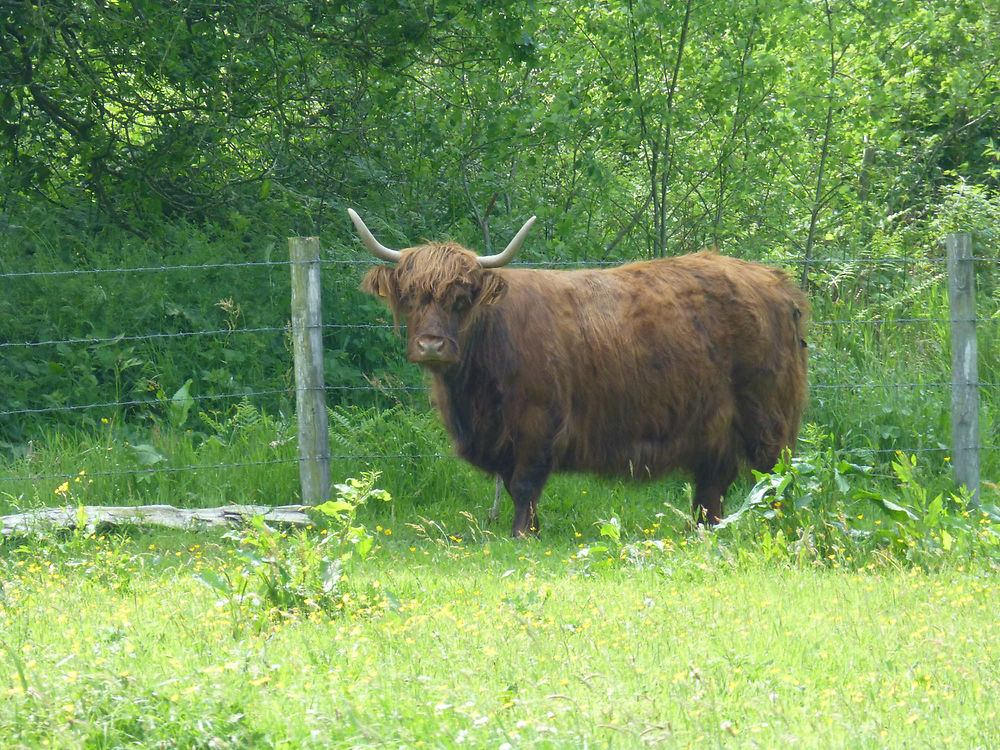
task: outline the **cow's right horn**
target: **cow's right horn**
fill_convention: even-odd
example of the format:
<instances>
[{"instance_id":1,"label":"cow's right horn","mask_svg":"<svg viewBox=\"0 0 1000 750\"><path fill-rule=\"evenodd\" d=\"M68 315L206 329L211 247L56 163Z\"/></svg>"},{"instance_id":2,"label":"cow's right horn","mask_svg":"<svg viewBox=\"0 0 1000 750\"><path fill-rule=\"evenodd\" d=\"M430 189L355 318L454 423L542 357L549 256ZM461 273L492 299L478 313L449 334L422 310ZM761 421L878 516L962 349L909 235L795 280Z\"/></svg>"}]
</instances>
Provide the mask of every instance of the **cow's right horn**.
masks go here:
<instances>
[{"instance_id":1,"label":"cow's right horn","mask_svg":"<svg viewBox=\"0 0 1000 750\"><path fill-rule=\"evenodd\" d=\"M532 216L523 226L511 241L504 251L498 254L486 256L479 256L478 259L483 268L495 268L503 266L509 263L516 256L522 245L528 232L531 228L537 217Z\"/></svg>"},{"instance_id":2,"label":"cow's right horn","mask_svg":"<svg viewBox=\"0 0 1000 750\"><path fill-rule=\"evenodd\" d=\"M348 209L349 215L362 241L366 247L372 254L381 259L391 263L398 263L401 256L400 252L387 247L378 242L357 213L352 209Z\"/></svg>"}]
</instances>

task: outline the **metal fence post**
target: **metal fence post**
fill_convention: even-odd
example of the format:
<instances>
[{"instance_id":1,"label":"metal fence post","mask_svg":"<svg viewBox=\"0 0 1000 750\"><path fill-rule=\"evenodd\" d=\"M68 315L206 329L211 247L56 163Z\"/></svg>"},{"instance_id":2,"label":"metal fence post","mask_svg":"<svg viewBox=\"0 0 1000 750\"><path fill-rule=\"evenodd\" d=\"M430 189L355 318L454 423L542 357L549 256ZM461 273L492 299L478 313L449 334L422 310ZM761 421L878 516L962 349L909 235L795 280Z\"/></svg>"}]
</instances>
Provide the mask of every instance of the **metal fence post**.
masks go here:
<instances>
[{"instance_id":1,"label":"metal fence post","mask_svg":"<svg viewBox=\"0 0 1000 750\"><path fill-rule=\"evenodd\" d=\"M320 282L319 243L318 237L288 239L291 264L291 286L292 324L298 431L298 446L302 504L315 505L329 499L331 486L329 432L325 400Z\"/></svg>"},{"instance_id":2,"label":"metal fence post","mask_svg":"<svg viewBox=\"0 0 1000 750\"><path fill-rule=\"evenodd\" d=\"M952 364L952 410L951 417L954 473L956 482L965 486L972 495L972 504L978 507L980 492L979 459L979 387L976 327L975 280L971 235L967 233L950 233L946 237L949 298L950 304Z\"/></svg>"}]
</instances>

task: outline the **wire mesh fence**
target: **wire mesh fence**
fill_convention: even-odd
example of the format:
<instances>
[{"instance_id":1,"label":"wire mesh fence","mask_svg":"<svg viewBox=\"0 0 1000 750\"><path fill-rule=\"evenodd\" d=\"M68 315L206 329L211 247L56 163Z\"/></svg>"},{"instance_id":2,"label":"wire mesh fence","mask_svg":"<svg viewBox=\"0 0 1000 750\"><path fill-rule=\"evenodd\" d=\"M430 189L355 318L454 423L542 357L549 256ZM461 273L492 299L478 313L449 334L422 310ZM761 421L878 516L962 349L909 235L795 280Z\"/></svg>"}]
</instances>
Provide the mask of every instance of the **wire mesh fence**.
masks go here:
<instances>
[{"instance_id":1,"label":"wire mesh fence","mask_svg":"<svg viewBox=\"0 0 1000 750\"><path fill-rule=\"evenodd\" d=\"M78 471L32 470L32 450L61 429L108 431L129 425L136 444L151 446L148 456L137 450L130 464L88 470L87 478L218 473L294 467L299 460L291 449L267 458L203 462L173 455L161 446L169 429L194 430L209 439L227 413L242 403L289 420L294 408L287 279L291 261L255 260L243 262L2 272L0 282L12 295L42 294L58 298L57 285L74 284L75 291L105 286L109 278L123 287L181 275L191 297L164 301L159 326L140 325L118 311L113 331L70 313L45 326L10 326L0 345L0 362L20 387L0 395L0 487L78 479ZM796 272L806 266L815 313L810 330L810 407L806 415L845 454L871 463L899 451L947 459L952 450L947 419L952 382L948 358L949 338L944 257L883 257L864 259L774 257L765 261ZM390 314L356 290L368 258L323 258L323 333L327 402L334 408L403 406L420 412L430 409L418 368L405 362ZM996 345L1000 298L994 288L998 259L978 256L973 260L986 289L980 290L978 323L982 338L979 388L986 417L981 446L984 455L996 456L1000 391ZM335 423L331 455L336 462L452 461L446 444L431 450L339 450ZM261 272L268 273L269 305L230 297L234 279ZM528 267L607 267L609 262L522 263ZM88 358L100 361L88 370L79 363ZM87 378L87 388L74 387L79 377Z\"/></svg>"}]
</instances>

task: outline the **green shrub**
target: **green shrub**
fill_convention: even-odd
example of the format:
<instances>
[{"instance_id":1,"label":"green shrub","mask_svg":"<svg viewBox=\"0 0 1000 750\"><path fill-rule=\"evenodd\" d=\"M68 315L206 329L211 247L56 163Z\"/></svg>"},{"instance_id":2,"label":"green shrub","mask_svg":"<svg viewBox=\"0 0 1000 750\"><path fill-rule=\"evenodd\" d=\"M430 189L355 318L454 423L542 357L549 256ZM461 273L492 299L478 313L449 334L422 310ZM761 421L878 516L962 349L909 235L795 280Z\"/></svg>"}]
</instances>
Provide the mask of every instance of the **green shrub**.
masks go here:
<instances>
[{"instance_id":1,"label":"green shrub","mask_svg":"<svg viewBox=\"0 0 1000 750\"><path fill-rule=\"evenodd\" d=\"M272 528L258 515L247 529L226 533L225 538L235 541L239 563L236 567L219 570L205 569L194 576L224 597L218 604L229 612L234 637L239 637L245 627L250 626L259 633L273 618L301 612L333 616L345 607L345 580L349 563L364 560L372 550L374 537L357 518L359 508L371 499L388 502L392 499L387 492L374 486L379 474L373 471L335 486L336 498L313 508L320 529L312 527L289 534Z\"/></svg>"}]
</instances>

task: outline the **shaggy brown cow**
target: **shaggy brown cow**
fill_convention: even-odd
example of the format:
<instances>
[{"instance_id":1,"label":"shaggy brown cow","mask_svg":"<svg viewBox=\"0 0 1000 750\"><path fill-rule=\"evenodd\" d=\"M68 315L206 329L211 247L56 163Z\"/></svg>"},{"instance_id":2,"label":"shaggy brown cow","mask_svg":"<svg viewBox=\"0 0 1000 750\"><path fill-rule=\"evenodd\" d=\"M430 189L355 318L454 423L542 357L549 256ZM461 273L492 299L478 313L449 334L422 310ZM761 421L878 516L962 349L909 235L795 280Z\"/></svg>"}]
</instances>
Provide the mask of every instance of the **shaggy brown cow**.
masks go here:
<instances>
[{"instance_id":1,"label":"shaggy brown cow","mask_svg":"<svg viewBox=\"0 0 1000 750\"><path fill-rule=\"evenodd\" d=\"M397 321L402 314L408 328L407 357L431 372L433 398L462 458L501 477L514 503L513 535L538 530L537 501L552 471L580 471L647 479L675 469L687 470L695 480L694 513L699 522L716 523L723 515L723 498L743 462L762 472L772 469L784 448L794 446L807 391L807 357L804 331L809 309L805 296L780 270L708 252L630 264L608 269L560 271L498 268L515 255L534 219L526 224L503 253L483 258L455 244L434 244L395 251L380 245L354 211L349 213L368 250L395 265L370 269L361 288L387 302Z\"/></svg>"}]
</instances>

